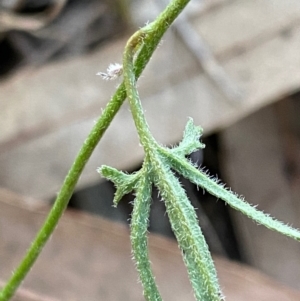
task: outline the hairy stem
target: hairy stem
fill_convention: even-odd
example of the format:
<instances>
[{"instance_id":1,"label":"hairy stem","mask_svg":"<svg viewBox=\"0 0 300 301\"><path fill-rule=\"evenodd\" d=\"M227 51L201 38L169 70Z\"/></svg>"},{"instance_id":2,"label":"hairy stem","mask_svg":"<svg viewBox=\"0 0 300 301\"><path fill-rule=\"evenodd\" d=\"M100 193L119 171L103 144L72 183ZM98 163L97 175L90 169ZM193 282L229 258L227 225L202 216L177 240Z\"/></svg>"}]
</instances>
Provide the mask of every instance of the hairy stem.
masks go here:
<instances>
[{"instance_id":1,"label":"hairy stem","mask_svg":"<svg viewBox=\"0 0 300 301\"><path fill-rule=\"evenodd\" d=\"M131 242L133 254L136 265L144 290L144 296L147 301L163 301L156 285L154 277L151 268L148 252L147 232L149 215L150 214L151 196L152 187L151 174L149 169L150 165L145 162L143 175L141 177L136 189L136 197L134 200L134 206L131 219Z\"/></svg>"},{"instance_id":2,"label":"hairy stem","mask_svg":"<svg viewBox=\"0 0 300 301\"><path fill-rule=\"evenodd\" d=\"M153 164L155 183L165 200L168 214L175 234L179 244L184 253L184 257L191 281L197 300L210 301L219 301L223 298L218 284L217 277L213 262L208 248L197 221L194 210L175 176L171 172L160 158L157 149L159 148L149 129L143 110L136 86L136 79L134 73L134 56L139 50L148 34L153 32L152 24L134 34L129 40L126 45L123 57L123 67L124 81L132 114L141 143L150 162L144 162L144 166ZM146 193L145 178L142 178L141 186L137 192L137 197L134 204L134 223L135 227L132 227L132 238L134 238L132 246L135 256L138 271L144 287L144 294L147 300L161 300L156 287L145 248L147 239L146 235L147 223L146 219L140 220L138 216L142 213L146 216ZM139 233L136 228L137 220L139 220ZM148 210L146 218L148 218L149 211ZM148 190L148 198L150 197Z\"/></svg>"},{"instance_id":3,"label":"hairy stem","mask_svg":"<svg viewBox=\"0 0 300 301\"><path fill-rule=\"evenodd\" d=\"M169 168L166 162L156 154L156 159L155 157L152 163L155 176L155 184L158 188L166 205L167 212L169 217L172 228L183 254L184 261L188 271L190 281L194 290L195 296L198 301L219 301L223 300L221 290L218 283L217 275L211 255L204 237L199 226L195 212L195 210L188 199L184 190L177 179Z\"/></svg>"},{"instance_id":4,"label":"hairy stem","mask_svg":"<svg viewBox=\"0 0 300 301\"><path fill-rule=\"evenodd\" d=\"M74 190L76 184L81 174L93 151L98 143L122 104L126 96L124 85L121 85L105 109L102 115L94 126L84 143L66 177L54 203L43 225L28 250L20 264L15 270L7 283L0 292L0 301L7 301L12 297L16 290L28 273L51 235L56 227L60 218L65 210Z\"/></svg>"},{"instance_id":5,"label":"hairy stem","mask_svg":"<svg viewBox=\"0 0 300 301\"><path fill-rule=\"evenodd\" d=\"M127 43L124 53L123 58L123 67L124 81L129 102L132 114L139 137L142 145L146 150L150 148L155 142L155 141L149 129L143 110L137 89L136 88L136 78L134 72L134 56L135 52L139 50L143 43L143 39L148 32L141 29L132 36Z\"/></svg>"},{"instance_id":6,"label":"hairy stem","mask_svg":"<svg viewBox=\"0 0 300 301\"><path fill-rule=\"evenodd\" d=\"M53 206L44 223L28 250L20 264L15 270L6 284L0 292L0 301L6 301L10 299L24 279L38 257L44 246L53 232L69 201L80 176L93 151L126 98L126 92L124 83L122 83L103 112L103 113L94 126L83 145L65 179ZM162 36L189 1L190 0L174 0L168 6L151 25L152 30L146 36L140 49L133 68L135 77L138 78L142 72L152 55Z\"/></svg>"},{"instance_id":7,"label":"hairy stem","mask_svg":"<svg viewBox=\"0 0 300 301\"><path fill-rule=\"evenodd\" d=\"M253 206L248 203L242 198L237 195L233 192L228 189L222 184L215 180L211 178L207 174L191 165L188 161L161 148L160 151L165 157L172 167L175 170L184 177L204 189L211 194L224 201L233 208L239 211L245 215L252 219L258 223L272 230L294 239L300 241L300 231L273 218L267 214L263 212L258 210Z\"/></svg>"}]
</instances>

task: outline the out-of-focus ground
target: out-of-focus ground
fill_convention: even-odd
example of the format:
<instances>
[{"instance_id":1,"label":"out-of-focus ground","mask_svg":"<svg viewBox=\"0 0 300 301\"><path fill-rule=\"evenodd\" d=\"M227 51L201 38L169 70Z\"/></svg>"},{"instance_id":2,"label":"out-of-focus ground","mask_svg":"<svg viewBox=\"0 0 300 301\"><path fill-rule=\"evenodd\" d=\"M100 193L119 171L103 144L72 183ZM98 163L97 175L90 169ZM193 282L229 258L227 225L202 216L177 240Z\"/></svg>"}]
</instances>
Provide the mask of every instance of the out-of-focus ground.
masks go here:
<instances>
[{"instance_id":1,"label":"out-of-focus ground","mask_svg":"<svg viewBox=\"0 0 300 301\"><path fill-rule=\"evenodd\" d=\"M96 300L143 300L141 287L137 280L137 275L131 257L129 234L127 226L79 212L69 211L64 215L55 233L26 279L21 289L13 300L20 301ZM24 206L24 198L4 190L0 190L0 208L1 228L3 232L1 239L1 277L7 278L22 256L28 245L28 240L32 239L39 226L45 217L45 212L49 208L42 207L37 202L30 208ZM214 257L215 262L223 292L227 300L234 301L247 300L268 301L274 300L287 301L295 301L300 299L300 292L287 287L251 268L219 257ZM194 300L192 291L177 243L171 240L150 233L149 238L149 250L154 272L164 300Z\"/></svg>"}]
</instances>

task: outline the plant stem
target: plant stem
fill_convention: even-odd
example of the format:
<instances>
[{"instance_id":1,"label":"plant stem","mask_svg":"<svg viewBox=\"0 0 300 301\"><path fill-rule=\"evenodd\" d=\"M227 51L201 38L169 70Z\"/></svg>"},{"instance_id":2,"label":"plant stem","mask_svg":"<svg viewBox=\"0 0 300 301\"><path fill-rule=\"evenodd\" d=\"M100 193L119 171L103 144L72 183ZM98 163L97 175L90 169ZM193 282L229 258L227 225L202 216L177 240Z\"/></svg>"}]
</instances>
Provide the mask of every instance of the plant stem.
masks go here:
<instances>
[{"instance_id":1,"label":"plant stem","mask_svg":"<svg viewBox=\"0 0 300 301\"><path fill-rule=\"evenodd\" d=\"M132 36L128 41L124 51L123 60L123 67L124 81L133 119L142 145L146 152L155 142L155 141L150 131L147 121L146 121L144 113L136 86L136 78L134 72L134 54L143 43L143 39L148 32L141 29Z\"/></svg>"},{"instance_id":2,"label":"plant stem","mask_svg":"<svg viewBox=\"0 0 300 301\"><path fill-rule=\"evenodd\" d=\"M0 301L6 301L10 299L24 279L38 257L44 246L56 227L60 218L65 210L74 190L76 184L84 168L94 149L98 143L122 104L126 96L126 94L123 83L119 88L116 93L108 104L103 113L91 131L84 143L67 175L58 194L54 204L47 217L43 225L28 250L20 264L15 270L5 286L0 292Z\"/></svg>"},{"instance_id":3,"label":"plant stem","mask_svg":"<svg viewBox=\"0 0 300 301\"><path fill-rule=\"evenodd\" d=\"M123 67L124 81L131 110L140 141L148 158L144 163L144 168L151 166L150 169L153 169L155 183L164 199L173 230L184 255L185 264L188 267L189 277L195 292L196 299L206 301L220 301L222 297L221 291L218 283L216 271L207 245L198 223L195 212L178 180L172 173L167 165L160 158L157 151L159 147L152 135L148 126L136 86L136 78L134 72L134 55L143 44L145 37L153 30L150 23L149 27L143 28L137 32L128 40L123 57ZM147 219L149 214L150 208L151 187L144 175L138 187L132 217L132 230L131 234L132 248L137 267L144 290L144 295L147 300L151 301L162 300L157 289L151 269L146 248L147 244L146 232L148 224Z\"/></svg>"},{"instance_id":4,"label":"plant stem","mask_svg":"<svg viewBox=\"0 0 300 301\"><path fill-rule=\"evenodd\" d=\"M0 301L6 301L11 298L32 267L46 243L56 227L60 218L65 210L80 176L93 151L123 103L126 97L126 90L123 82L117 90L88 136L83 145L66 177L56 199L54 204L47 217L44 223L25 255L19 266L16 268L11 277L0 292ZM134 65L134 74L137 79L142 72L152 55L162 37L165 32L187 4L191 0L173 0L151 25L152 30L148 33L143 41L143 45L140 50Z\"/></svg>"},{"instance_id":5,"label":"plant stem","mask_svg":"<svg viewBox=\"0 0 300 301\"><path fill-rule=\"evenodd\" d=\"M151 202L152 182L150 169L151 166L147 159L145 159L142 170L143 174L140 178L136 190L136 196L134 200L133 212L132 212L130 228L131 228L131 233L130 237L131 241L133 255L140 278L142 284L144 289L144 296L146 301L163 301L158 290L152 270L148 252L148 245L147 232L149 221L150 208Z\"/></svg>"}]
</instances>

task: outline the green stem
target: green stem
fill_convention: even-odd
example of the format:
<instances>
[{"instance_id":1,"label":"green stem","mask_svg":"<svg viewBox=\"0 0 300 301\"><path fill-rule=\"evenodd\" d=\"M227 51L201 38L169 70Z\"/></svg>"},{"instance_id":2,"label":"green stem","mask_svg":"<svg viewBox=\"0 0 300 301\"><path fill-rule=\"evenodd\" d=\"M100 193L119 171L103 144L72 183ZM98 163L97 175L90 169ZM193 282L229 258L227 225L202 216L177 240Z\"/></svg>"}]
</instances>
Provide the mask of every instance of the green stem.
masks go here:
<instances>
[{"instance_id":1,"label":"green stem","mask_svg":"<svg viewBox=\"0 0 300 301\"><path fill-rule=\"evenodd\" d=\"M122 83L103 112L103 113L94 126L83 145L65 179L53 206L44 223L28 250L20 264L15 270L6 284L0 292L0 301L6 301L11 298L32 267L46 243L56 227L60 218L65 210L80 176L93 151L126 98L126 92L124 83ZM158 17L151 27L152 31L148 33L143 42L144 43L139 52L134 65L134 73L136 78L138 78L148 62L157 46L162 36L189 1L190 0L174 0L168 6Z\"/></svg>"},{"instance_id":2,"label":"green stem","mask_svg":"<svg viewBox=\"0 0 300 301\"><path fill-rule=\"evenodd\" d=\"M300 231L277 220L265 213L256 209L256 208L248 203L242 198L238 196L233 192L228 189L223 185L219 183L215 180L210 178L207 174L191 165L187 160L180 157L169 152L162 148L160 148L160 152L167 160L174 170L193 183L199 186L204 189L211 194L224 201L233 208L239 211L245 215L252 219L258 223L272 230L292 238L296 240L300 241Z\"/></svg>"},{"instance_id":3,"label":"green stem","mask_svg":"<svg viewBox=\"0 0 300 301\"><path fill-rule=\"evenodd\" d=\"M134 200L134 205L131 220L131 235L130 235L133 254L136 265L144 290L144 296L147 301L163 301L156 285L152 270L148 252L148 246L147 231L148 227L151 201L152 182L151 178L150 165L146 158L144 163L142 176L141 176L136 189L136 196Z\"/></svg>"},{"instance_id":4,"label":"green stem","mask_svg":"<svg viewBox=\"0 0 300 301\"><path fill-rule=\"evenodd\" d=\"M181 186L178 180L169 168L165 161L158 155L152 158L153 173L155 181L155 185L159 190L163 200L164 200L171 225L181 250L183 251L183 258L188 271L190 281L194 290L196 300L201 301L219 301L223 300L222 294L218 282L217 275L209 249L199 226L195 212L195 210L188 199L184 190Z\"/></svg>"},{"instance_id":5,"label":"green stem","mask_svg":"<svg viewBox=\"0 0 300 301\"><path fill-rule=\"evenodd\" d=\"M20 264L15 270L7 283L0 292L0 301L6 301L10 299L24 279L38 257L44 246L53 232L57 225L59 220L63 213L71 197L77 182L94 149L98 143L122 104L126 96L124 85L122 84L104 110L102 115L94 126L84 143L66 177L56 199L54 204L47 217L43 225L28 250Z\"/></svg>"},{"instance_id":6,"label":"green stem","mask_svg":"<svg viewBox=\"0 0 300 301\"><path fill-rule=\"evenodd\" d=\"M139 50L148 34L153 30L151 25L137 32L130 38L126 45L123 57L123 67L124 81L132 114L141 143L147 155L153 164L155 183L165 200L168 214L171 221L172 227L180 246L184 252L184 258L189 272L190 280L193 286L197 300L210 301L220 301L222 298L221 291L218 284L216 272L205 240L198 225L195 213L178 181L171 172L161 161L157 152L158 146L149 129L143 110L136 86L136 78L134 74L134 56ZM140 186L138 190L134 205L132 235L132 248L134 252L140 277L143 284L145 296L147 300L161 300L153 277L145 248L147 244L146 232L147 224L145 217L147 218L149 213L149 206L146 204L150 197L149 188L145 184L139 183ZM142 212L143 221L140 220Z\"/></svg>"},{"instance_id":7,"label":"green stem","mask_svg":"<svg viewBox=\"0 0 300 301\"><path fill-rule=\"evenodd\" d=\"M145 150L149 149L155 141L149 129L149 127L145 117L139 96L138 92L136 88L136 78L134 72L134 64L133 62L135 53L143 43L142 40L147 33L142 29L135 33L129 40L126 45L123 57L123 67L124 81L129 102L132 114L139 137L141 143Z\"/></svg>"},{"instance_id":8,"label":"green stem","mask_svg":"<svg viewBox=\"0 0 300 301\"><path fill-rule=\"evenodd\" d=\"M131 110L141 143L145 150L146 151L151 149L156 144L157 144L150 131L143 110L136 86L136 81L134 65L134 57L141 47L146 48L152 51L151 40L153 36L161 38L165 32L188 3L191 0L176 0L171 2L164 12L152 23L138 31L130 38L126 45L123 57L123 67L124 81Z\"/></svg>"}]
</instances>

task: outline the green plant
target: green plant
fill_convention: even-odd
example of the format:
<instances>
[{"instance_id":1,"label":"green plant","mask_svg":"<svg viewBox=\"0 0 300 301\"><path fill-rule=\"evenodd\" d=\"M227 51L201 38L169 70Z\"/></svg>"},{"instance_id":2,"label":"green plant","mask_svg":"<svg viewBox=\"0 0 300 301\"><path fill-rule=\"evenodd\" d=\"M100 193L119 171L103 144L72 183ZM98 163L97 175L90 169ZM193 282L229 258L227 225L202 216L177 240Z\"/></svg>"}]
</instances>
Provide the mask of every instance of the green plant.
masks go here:
<instances>
[{"instance_id":1,"label":"green plant","mask_svg":"<svg viewBox=\"0 0 300 301\"><path fill-rule=\"evenodd\" d=\"M147 247L147 238L148 216L150 211L151 191L153 183L158 188L165 203L172 227L179 244L197 300L210 301L224 299L218 284L215 268L208 248L197 222L195 212L173 171L175 171L225 202L262 225L300 241L300 232L282 223L259 211L205 173L194 166L186 157L197 149L205 147L199 140L202 132L201 128L194 125L191 119L187 123L182 141L176 148L168 149L158 144L152 136L145 118L136 86L136 81L148 62L164 33L190 0L173 0L154 22L147 25L135 33L129 40L125 48L123 60L123 70L124 80L108 104L83 145L63 184L52 209L43 225L21 263L0 293L0 301L6 301L10 299L34 263L56 226L66 207L81 173L90 156L127 96L140 140L145 152L145 158L141 169L136 173L129 175L110 167L102 166L98 171L104 176L114 182L117 188L114 200L115 206L119 202L123 195L134 190L136 194L131 223L131 237L133 253L143 286L146 300L161 300L151 269ZM119 75L122 70L116 70Z\"/></svg>"}]
</instances>

